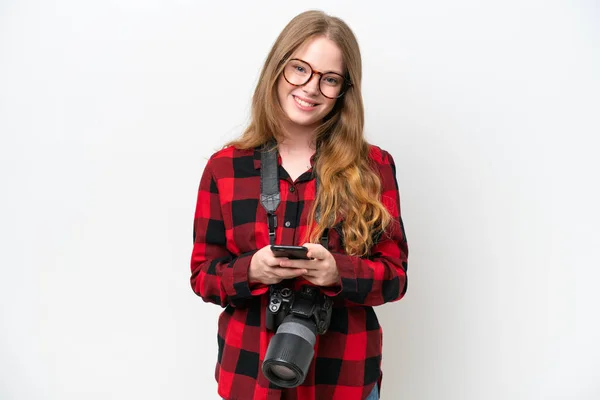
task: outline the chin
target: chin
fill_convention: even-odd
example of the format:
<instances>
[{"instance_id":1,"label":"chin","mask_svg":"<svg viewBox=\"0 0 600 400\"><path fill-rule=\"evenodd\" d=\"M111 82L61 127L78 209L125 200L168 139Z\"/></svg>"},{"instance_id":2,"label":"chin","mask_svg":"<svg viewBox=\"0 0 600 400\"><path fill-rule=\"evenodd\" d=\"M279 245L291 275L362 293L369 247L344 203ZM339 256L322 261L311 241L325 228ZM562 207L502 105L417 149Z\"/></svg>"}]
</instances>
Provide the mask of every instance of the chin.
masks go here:
<instances>
[{"instance_id":1,"label":"chin","mask_svg":"<svg viewBox=\"0 0 600 400\"><path fill-rule=\"evenodd\" d=\"M322 118L304 118L294 115L290 115L290 113L287 113L288 119L289 119L291 123L302 126L306 126L319 125L322 120Z\"/></svg>"}]
</instances>

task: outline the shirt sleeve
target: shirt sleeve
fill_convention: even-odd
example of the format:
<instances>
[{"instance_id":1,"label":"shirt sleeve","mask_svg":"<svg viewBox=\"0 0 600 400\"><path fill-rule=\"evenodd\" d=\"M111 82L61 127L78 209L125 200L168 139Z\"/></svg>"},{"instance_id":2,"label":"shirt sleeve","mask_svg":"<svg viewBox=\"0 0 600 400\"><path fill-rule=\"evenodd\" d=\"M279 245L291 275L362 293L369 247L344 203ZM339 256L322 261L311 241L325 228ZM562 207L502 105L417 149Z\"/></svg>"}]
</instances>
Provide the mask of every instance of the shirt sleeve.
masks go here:
<instances>
[{"instance_id":1,"label":"shirt sleeve","mask_svg":"<svg viewBox=\"0 0 600 400\"><path fill-rule=\"evenodd\" d=\"M379 170L382 183L382 202L392 216L392 222L373 247L368 258L364 258L337 253L332 253L340 275L340 285L325 290L326 294L333 296L340 296L350 302L362 305L375 306L401 299L407 291L407 271L408 249L406 236L400 210L400 198L396 175L395 162L389 153L382 151L382 161L379 165Z\"/></svg>"},{"instance_id":2,"label":"shirt sleeve","mask_svg":"<svg viewBox=\"0 0 600 400\"><path fill-rule=\"evenodd\" d=\"M199 186L193 226L193 249L191 257L191 276L190 281L193 291L205 301L224 307L228 305L237 306L243 305L245 301L253 297L266 293L269 289L264 285L254 285L250 287L248 280L248 271L252 257L256 250L235 256L226 248L226 234L217 182L212 170L211 160L210 159L204 170Z\"/></svg>"}]
</instances>

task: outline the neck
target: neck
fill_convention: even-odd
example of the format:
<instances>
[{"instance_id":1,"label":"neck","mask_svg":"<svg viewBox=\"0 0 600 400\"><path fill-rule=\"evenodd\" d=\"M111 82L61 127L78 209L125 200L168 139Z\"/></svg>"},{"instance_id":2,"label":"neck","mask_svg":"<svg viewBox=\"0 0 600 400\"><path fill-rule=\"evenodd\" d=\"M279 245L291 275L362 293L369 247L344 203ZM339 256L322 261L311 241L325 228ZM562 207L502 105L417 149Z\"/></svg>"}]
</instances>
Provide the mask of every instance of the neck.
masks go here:
<instances>
[{"instance_id":1,"label":"neck","mask_svg":"<svg viewBox=\"0 0 600 400\"><path fill-rule=\"evenodd\" d=\"M286 150L288 151L292 149L297 150L301 150L314 151L316 148L316 129L319 125L311 126L302 126L294 124L288 122L284 124L284 140L279 145L280 149Z\"/></svg>"}]
</instances>

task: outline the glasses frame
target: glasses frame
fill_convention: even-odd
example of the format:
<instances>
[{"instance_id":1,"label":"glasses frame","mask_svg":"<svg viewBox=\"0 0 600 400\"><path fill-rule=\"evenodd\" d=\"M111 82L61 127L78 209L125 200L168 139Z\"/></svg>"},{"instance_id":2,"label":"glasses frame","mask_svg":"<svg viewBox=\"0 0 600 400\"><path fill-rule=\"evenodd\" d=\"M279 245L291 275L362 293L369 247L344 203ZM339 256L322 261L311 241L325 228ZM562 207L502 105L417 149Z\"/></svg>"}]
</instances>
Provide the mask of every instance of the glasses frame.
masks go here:
<instances>
[{"instance_id":1,"label":"glasses frame","mask_svg":"<svg viewBox=\"0 0 600 400\"><path fill-rule=\"evenodd\" d=\"M328 72L321 72L316 70L307 62L301 59L295 58L291 58L285 62L282 72L284 79L290 84L297 87L302 87L309 83L312 79L314 75L319 75L319 82L318 87L321 94L325 97L329 99L337 99L341 97L346 93L348 88L352 87L352 82L340 74L332 71ZM287 66L291 61L298 61L308 65L311 71L310 75L306 82L302 84L295 84L289 81L285 74L285 70ZM336 97L330 97L324 94L321 88L321 80L325 74L334 74L342 78L343 82L342 87L340 94Z\"/></svg>"}]
</instances>

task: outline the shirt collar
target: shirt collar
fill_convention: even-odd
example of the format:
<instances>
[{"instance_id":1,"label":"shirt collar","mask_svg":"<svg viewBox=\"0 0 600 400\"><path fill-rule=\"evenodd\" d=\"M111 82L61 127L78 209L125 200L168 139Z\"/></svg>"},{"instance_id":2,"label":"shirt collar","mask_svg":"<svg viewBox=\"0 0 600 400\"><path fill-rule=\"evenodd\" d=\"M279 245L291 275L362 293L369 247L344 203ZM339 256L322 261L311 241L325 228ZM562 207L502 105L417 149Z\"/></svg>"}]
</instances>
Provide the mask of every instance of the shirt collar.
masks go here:
<instances>
[{"instance_id":1,"label":"shirt collar","mask_svg":"<svg viewBox=\"0 0 600 400\"><path fill-rule=\"evenodd\" d=\"M261 167L261 152L262 146L257 146L259 147L255 147L254 152L254 161L253 159L255 169L260 169ZM314 167L315 159L316 161L317 152L311 156L310 163L312 168ZM282 165L282 161L281 157L278 152L278 165Z\"/></svg>"}]
</instances>

